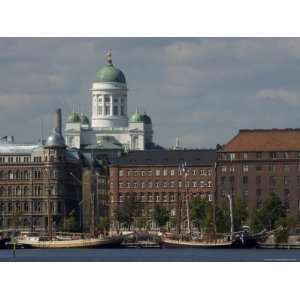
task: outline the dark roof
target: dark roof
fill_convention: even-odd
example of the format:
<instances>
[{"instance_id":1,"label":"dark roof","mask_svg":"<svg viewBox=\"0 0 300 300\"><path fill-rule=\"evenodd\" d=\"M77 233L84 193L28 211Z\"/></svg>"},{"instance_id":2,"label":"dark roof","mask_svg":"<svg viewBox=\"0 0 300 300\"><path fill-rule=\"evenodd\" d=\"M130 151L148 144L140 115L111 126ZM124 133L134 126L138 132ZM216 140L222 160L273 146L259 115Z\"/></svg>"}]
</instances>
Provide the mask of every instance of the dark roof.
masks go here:
<instances>
[{"instance_id":1,"label":"dark roof","mask_svg":"<svg viewBox=\"0 0 300 300\"><path fill-rule=\"evenodd\" d=\"M200 149L198 150L155 150L135 151L131 151L115 161L114 165L132 166L139 165L146 165L150 166L155 165L161 165L178 166L179 162L183 160L186 161L187 165L213 165L216 161L216 149Z\"/></svg>"},{"instance_id":2,"label":"dark roof","mask_svg":"<svg viewBox=\"0 0 300 300\"><path fill-rule=\"evenodd\" d=\"M254 130L244 129L240 130L238 134L234 137L223 147L223 151L239 152L240 151L300 151L300 129L297 128L293 129L288 128L286 129L252 129Z\"/></svg>"}]
</instances>

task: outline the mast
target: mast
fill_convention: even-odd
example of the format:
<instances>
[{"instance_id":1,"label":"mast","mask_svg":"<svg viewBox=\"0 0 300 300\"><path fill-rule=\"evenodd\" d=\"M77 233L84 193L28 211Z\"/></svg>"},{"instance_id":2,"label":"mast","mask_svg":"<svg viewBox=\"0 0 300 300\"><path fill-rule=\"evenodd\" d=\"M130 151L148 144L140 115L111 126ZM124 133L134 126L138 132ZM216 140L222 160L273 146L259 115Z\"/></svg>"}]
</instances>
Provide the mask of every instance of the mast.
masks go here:
<instances>
[{"instance_id":1,"label":"mast","mask_svg":"<svg viewBox=\"0 0 300 300\"><path fill-rule=\"evenodd\" d=\"M229 202L230 214L231 230L230 229L231 236L231 240L233 240L234 231L233 216L232 200L232 198L230 194L227 195Z\"/></svg>"}]
</instances>

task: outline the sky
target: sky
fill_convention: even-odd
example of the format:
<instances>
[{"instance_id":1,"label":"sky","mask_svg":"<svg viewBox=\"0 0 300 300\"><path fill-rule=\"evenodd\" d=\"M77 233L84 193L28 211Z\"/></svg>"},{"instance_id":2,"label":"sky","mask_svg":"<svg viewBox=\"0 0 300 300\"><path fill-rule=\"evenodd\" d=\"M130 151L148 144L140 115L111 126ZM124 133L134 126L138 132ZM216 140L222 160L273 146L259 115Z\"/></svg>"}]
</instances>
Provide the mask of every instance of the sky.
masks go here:
<instances>
[{"instance_id":1,"label":"sky","mask_svg":"<svg viewBox=\"0 0 300 300\"><path fill-rule=\"evenodd\" d=\"M106 49L112 49L113 64L124 72L128 87L128 116L132 114L137 107L151 116L154 130L154 141L162 146L169 147L173 146L177 136L184 148L211 148L229 141L240 129L251 128L293 128L300 127L300 38L294 38L0 38L0 136L14 135L17 142L36 142L42 135L47 136L53 126L54 112L58 106L62 108L64 121L73 107L91 117L91 96L89 91L99 69L106 64Z\"/></svg>"}]
</instances>

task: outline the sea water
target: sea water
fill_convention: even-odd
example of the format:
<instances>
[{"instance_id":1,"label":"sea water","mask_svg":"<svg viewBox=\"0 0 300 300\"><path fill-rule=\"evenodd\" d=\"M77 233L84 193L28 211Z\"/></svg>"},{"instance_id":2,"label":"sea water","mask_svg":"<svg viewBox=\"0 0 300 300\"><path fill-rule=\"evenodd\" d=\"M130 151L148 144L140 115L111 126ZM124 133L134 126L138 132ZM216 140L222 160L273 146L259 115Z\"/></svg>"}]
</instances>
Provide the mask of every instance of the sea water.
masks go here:
<instances>
[{"instance_id":1,"label":"sea water","mask_svg":"<svg viewBox=\"0 0 300 300\"><path fill-rule=\"evenodd\" d=\"M154 249L128 249L114 248L112 249L106 248L98 249L17 249L14 256L13 250L0 250L0 261L21 262L272 262L276 261L293 262L300 261L300 249L210 249L185 248L173 249L168 248Z\"/></svg>"}]
</instances>

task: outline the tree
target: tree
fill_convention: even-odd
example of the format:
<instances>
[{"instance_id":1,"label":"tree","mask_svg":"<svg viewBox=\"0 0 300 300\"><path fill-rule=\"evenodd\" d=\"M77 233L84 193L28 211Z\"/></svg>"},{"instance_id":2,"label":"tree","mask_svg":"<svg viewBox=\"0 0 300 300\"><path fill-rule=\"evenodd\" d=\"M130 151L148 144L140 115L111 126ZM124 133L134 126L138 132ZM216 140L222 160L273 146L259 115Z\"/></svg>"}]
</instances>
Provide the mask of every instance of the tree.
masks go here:
<instances>
[{"instance_id":1,"label":"tree","mask_svg":"<svg viewBox=\"0 0 300 300\"><path fill-rule=\"evenodd\" d=\"M213 210L212 203L205 198L196 197L198 198L193 198L190 205L190 211L191 219L193 222L198 228L199 232L201 232L202 237L204 232L210 233L213 229L214 224L213 223Z\"/></svg>"},{"instance_id":2,"label":"tree","mask_svg":"<svg viewBox=\"0 0 300 300\"><path fill-rule=\"evenodd\" d=\"M98 226L99 230L105 234L106 234L106 233L109 229L110 221L109 223L109 218L105 216L103 217L102 215L99 220L99 224Z\"/></svg>"},{"instance_id":3,"label":"tree","mask_svg":"<svg viewBox=\"0 0 300 300\"><path fill-rule=\"evenodd\" d=\"M230 231L231 222L230 219L230 213L229 204L225 201L223 201L220 207L216 207L215 214L216 214L215 218L216 222L216 231L220 233L226 233Z\"/></svg>"},{"instance_id":4,"label":"tree","mask_svg":"<svg viewBox=\"0 0 300 300\"><path fill-rule=\"evenodd\" d=\"M286 208L283 204L280 199L276 194L272 193L270 197L267 201L264 201L262 207L257 209L253 209L251 216L251 225L254 231L260 231L264 229L272 230L281 225L281 223L286 216Z\"/></svg>"},{"instance_id":5,"label":"tree","mask_svg":"<svg viewBox=\"0 0 300 300\"><path fill-rule=\"evenodd\" d=\"M133 223L134 223L135 217L137 217L139 212L139 204L136 199L132 194L131 197L126 199L121 205L116 208L115 213L117 221L130 229Z\"/></svg>"},{"instance_id":6,"label":"tree","mask_svg":"<svg viewBox=\"0 0 300 300\"><path fill-rule=\"evenodd\" d=\"M170 218L168 210L164 207L157 204L158 205L155 205L153 212L153 219L157 225L161 228L166 225Z\"/></svg>"},{"instance_id":7,"label":"tree","mask_svg":"<svg viewBox=\"0 0 300 300\"><path fill-rule=\"evenodd\" d=\"M70 232L74 232L78 231L78 222L77 224L75 216L75 212L76 211L72 210L69 215L64 221L64 225L65 231Z\"/></svg>"},{"instance_id":8,"label":"tree","mask_svg":"<svg viewBox=\"0 0 300 300\"><path fill-rule=\"evenodd\" d=\"M240 230L242 225L247 221L248 217L248 210L246 201L243 200L239 198L237 198L237 199L233 201L233 216L234 230L238 231L239 230Z\"/></svg>"},{"instance_id":9,"label":"tree","mask_svg":"<svg viewBox=\"0 0 300 300\"><path fill-rule=\"evenodd\" d=\"M137 217L135 223L137 228L140 230L146 227L147 225L147 219L144 217Z\"/></svg>"}]
</instances>

